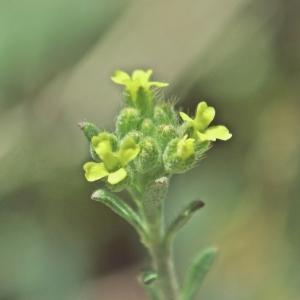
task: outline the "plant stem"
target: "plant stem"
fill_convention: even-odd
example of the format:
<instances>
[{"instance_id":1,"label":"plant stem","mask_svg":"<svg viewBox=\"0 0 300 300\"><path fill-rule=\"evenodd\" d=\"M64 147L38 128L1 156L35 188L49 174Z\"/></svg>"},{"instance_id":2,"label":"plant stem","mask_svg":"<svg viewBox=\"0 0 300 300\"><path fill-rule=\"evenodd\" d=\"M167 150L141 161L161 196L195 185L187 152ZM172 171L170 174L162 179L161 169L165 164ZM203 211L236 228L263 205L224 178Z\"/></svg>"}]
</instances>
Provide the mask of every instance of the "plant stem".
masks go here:
<instances>
[{"instance_id":1,"label":"plant stem","mask_svg":"<svg viewBox=\"0 0 300 300\"><path fill-rule=\"evenodd\" d=\"M152 300L157 299L161 300L178 300L179 298L178 284L176 272L173 257L173 252L172 243L166 242L166 232L164 218L164 204L165 193L160 193L163 188L168 188L165 186L161 185L161 182L156 182L157 186L155 186L148 195L148 197L145 197L143 202L144 214L146 218L146 222L149 233L149 238L147 247L152 261L152 267L158 276L157 280L153 283L153 289L157 289L156 297Z\"/></svg>"},{"instance_id":2,"label":"plant stem","mask_svg":"<svg viewBox=\"0 0 300 300\"><path fill-rule=\"evenodd\" d=\"M176 273L172 253L172 249L167 249L163 240L161 244L155 245L151 250L151 255L153 262L153 268L157 271L158 275L158 279L157 286L159 288L160 300L178 300L178 286Z\"/></svg>"}]
</instances>

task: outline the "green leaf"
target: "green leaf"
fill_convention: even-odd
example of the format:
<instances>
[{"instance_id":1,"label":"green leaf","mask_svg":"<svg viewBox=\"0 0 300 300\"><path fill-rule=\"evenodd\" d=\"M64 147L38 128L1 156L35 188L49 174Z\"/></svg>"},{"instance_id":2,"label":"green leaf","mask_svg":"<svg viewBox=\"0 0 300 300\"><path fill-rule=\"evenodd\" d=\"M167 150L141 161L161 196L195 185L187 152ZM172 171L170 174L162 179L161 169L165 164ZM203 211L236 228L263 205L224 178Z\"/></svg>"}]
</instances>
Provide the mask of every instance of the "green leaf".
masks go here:
<instances>
[{"instance_id":1,"label":"green leaf","mask_svg":"<svg viewBox=\"0 0 300 300\"><path fill-rule=\"evenodd\" d=\"M93 123L83 121L83 122L78 123L78 125L83 132L86 137L88 140L90 142L93 137L98 135L100 131Z\"/></svg>"},{"instance_id":2,"label":"green leaf","mask_svg":"<svg viewBox=\"0 0 300 300\"><path fill-rule=\"evenodd\" d=\"M158 273L152 270L147 270L143 272L142 273L139 277L139 281L145 288L148 294L150 299L155 300L161 300L162 298L161 292L157 287L156 282L158 278Z\"/></svg>"},{"instance_id":3,"label":"green leaf","mask_svg":"<svg viewBox=\"0 0 300 300\"><path fill-rule=\"evenodd\" d=\"M187 274L186 279L183 285L181 293L181 300L194 300L199 289L206 275L210 269L215 259L217 252L216 248L211 247L204 250L195 258L190 267Z\"/></svg>"},{"instance_id":4,"label":"green leaf","mask_svg":"<svg viewBox=\"0 0 300 300\"><path fill-rule=\"evenodd\" d=\"M191 219L194 214L195 213L204 206L204 202L200 201L202 200L198 200L190 203L177 217L171 224L168 229L166 235L166 241L167 243L171 243L180 229Z\"/></svg>"},{"instance_id":5,"label":"green leaf","mask_svg":"<svg viewBox=\"0 0 300 300\"><path fill-rule=\"evenodd\" d=\"M107 206L118 215L126 221L135 228L142 238L144 237L145 233L144 227L142 221L138 215L127 203L117 196L105 190L101 189L99 189L94 192L91 197L92 199L93 200L101 202Z\"/></svg>"},{"instance_id":6,"label":"green leaf","mask_svg":"<svg viewBox=\"0 0 300 300\"><path fill-rule=\"evenodd\" d=\"M145 271L141 274L140 279L141 283L143 283L145 285L149 285L153 283L158 277L158 276L157 272L156 272L152 270L149 270Z\"/></svg>"}]
</instances>

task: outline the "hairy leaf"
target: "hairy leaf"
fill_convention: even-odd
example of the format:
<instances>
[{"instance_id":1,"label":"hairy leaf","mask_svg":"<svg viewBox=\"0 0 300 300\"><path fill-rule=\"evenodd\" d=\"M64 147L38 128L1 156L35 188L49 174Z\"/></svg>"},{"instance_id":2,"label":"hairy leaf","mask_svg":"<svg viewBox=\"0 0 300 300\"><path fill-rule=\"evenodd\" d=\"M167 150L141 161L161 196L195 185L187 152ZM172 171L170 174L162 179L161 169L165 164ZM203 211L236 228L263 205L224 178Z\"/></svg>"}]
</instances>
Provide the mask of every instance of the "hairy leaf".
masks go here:
<instances>
[{"instance_id":1,"label":"hairy leaf","mask_svg":"<svg viewBox=\"0 0 300 300\"><path fill-rule=\"evenodd\" d=\"M217 252L216 248L211 247L204 250L195 258L190 267L187 274L186 279L183 286L181 296L181 300L194 300L199 289L206 275L210 269L215 259Z\"/></svg>"},{"instance_id":2,"label":"hairy leaf","mask_svg":"<svg viewBox=\"0 0 300 300\"><path fill-rule=\"evenodd\" d=\"M102 189L99 189L94 192L91 197L92 199L93 200L101 202L107 206L113 211L134 227L141 236L144 236L145 232L142 221L136 212L124 201L120 198L114 194Z\"/></svg>"},{"instance_id":3,"label":"hairy leaf","mask_svg":"<svg viewBox=\"0 0 300 300\"><path fill-rule=\"evenodd\" d=\"M204 201L203 203L200 199L195 201L191 202L175 219L168 228L166 236L166 242L169 243L175 238L177 232L191 219L195 212L196 212L204 206Z\"/></svg>"}]
</instances>

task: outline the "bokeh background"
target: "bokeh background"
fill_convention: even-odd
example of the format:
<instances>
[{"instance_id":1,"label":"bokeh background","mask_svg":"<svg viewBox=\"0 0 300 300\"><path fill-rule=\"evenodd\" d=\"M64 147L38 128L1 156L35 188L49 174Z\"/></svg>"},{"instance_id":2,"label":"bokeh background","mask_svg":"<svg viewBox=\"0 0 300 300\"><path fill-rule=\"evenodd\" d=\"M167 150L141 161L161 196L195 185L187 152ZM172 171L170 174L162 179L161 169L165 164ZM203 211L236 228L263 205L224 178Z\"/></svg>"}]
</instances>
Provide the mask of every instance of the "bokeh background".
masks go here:
<instances>
[{"instance_id":1,"label":"bokeh background","mask_svg":"<svg viewBox=\"0 0 300 300\"><path fill-rule=\"evenodd\" d=\"M156 79L172 83L165 94L178 100L178 105L187 111L193 111L198 100L205 99L217 109L217 121L226 124L234 134L230 142L217 144L198 168L182 176L174 177L167 203L168 219L189 201L201 198L207 206L183 231L176 243L176 256L179 274L183 276L190 258L206 245L218 245L220 254L199 295L199 299L216 300L298 300L300 296L300 161L300 76L300 1L286 0L163 0L141 1L119 0L44 0L8 1L0 0L0 299L5 300L126 299L131 300L144 299L143 292L136 282L136 275L145 263L145 253L131 228L102 205L88 199L95 186L84 181L81 166L88 157L88 144L77 126L78 121L89 120L104 128L113 128L115 115L121 105L120 89L108 79L115 69L154 68Z\"/></svg>"}]
</instances>

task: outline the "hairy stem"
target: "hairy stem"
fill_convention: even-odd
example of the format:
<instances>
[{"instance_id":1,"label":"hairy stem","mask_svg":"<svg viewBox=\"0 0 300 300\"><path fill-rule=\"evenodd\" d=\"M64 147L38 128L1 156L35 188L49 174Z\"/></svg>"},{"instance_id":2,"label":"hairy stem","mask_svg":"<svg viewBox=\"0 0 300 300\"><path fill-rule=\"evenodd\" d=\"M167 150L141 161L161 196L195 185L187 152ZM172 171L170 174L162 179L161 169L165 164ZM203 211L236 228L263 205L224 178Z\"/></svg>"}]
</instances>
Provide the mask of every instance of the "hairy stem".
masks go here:
<instances>
[{"instance_id":1,"label":"hairy stem","mask_svg":"<svg viewBox=\"0 0 300 300\"><path fill-rule=\"evenodd\" d=\"M149 192L145 197L143 203L147 226L149 233L149 238L147 247L152 261L152 267L158 276L156 281L153 284L152 288L157 290L156 297L152 299L167 300L179 300L179 295L177 277L173 258L172 243L166 243L166 232L164 218L164 210L163 204L168 186L168 182L160 180L155 182L155 184L151 187Z\"/></svg>"},{"instance_id":2,"label":"hairy stem","mask_svg":"<svg viewBox=\"0 0 300 300\"><path fill-rule=\"evenodd\" d=\"M178 300L178 286L176 273L171 249L166 249L164 243L154 246L151 250L151 255L153 262L153 266L158 274L157 287L159 290L160 300Z\"/></svg>"}]
</instances>

